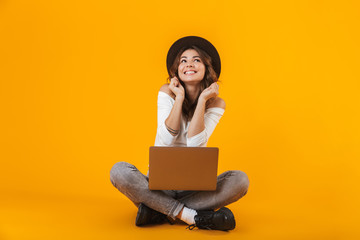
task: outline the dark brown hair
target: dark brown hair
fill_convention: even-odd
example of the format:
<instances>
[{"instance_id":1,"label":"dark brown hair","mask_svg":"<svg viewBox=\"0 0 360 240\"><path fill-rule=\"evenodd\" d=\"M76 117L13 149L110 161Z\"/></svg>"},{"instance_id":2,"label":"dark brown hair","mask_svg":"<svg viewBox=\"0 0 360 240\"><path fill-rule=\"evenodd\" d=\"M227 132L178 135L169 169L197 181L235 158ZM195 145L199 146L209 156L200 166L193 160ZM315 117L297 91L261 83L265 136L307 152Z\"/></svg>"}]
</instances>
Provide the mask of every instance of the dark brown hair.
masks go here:
<instances>
[{"instance_id":1,"label":"dark brown hair","mask_svg":"<svg viewBox=\"0 0 360 240\"><path fill-rule=\"evenodd\" d=\"M180 50L175 59L172 65L169 70L170 75L167 79L168 83L170 83L171 79L176 76L181 84L184 88L185 92L185 98L182 107L182 113L186 120L190 120L193 115L197 105L198 99L202 91L208 87L213 83L218 81L217 75L212 66L212 61L210 56L204 51L195 46L191 46L189 47L185 47ZM198 52L201 59L205 66L205 72L204 77L200 83L200 90L199 94L196 98L194 103L191 102L187 93L184 82L179 78L178 71L178 67L180 63L180 58L183 52L189 49L193 49ZM207 101L207 105L209 104L211 100Z\"/></svg>"}]
</instances>

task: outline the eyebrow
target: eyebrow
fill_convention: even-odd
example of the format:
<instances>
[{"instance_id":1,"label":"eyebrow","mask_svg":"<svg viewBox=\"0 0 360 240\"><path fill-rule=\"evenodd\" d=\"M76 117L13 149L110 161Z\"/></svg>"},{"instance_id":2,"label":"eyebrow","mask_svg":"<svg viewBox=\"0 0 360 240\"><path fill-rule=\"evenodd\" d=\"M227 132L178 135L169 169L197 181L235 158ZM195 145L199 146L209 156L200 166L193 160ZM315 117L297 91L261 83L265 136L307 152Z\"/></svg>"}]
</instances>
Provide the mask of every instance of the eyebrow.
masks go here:
<instances>
[{"instance_id":1,"label":"eyebrow","mask_svg":"<svg viewBox=\"0 0 360 240\"><path fill-rule=\"evenodd\" d=\"M188 58L186 56L182 56L181 58ZM193 58L199 57L200 59L200 56L193 56Z\"/></svg>"}]
</instances>

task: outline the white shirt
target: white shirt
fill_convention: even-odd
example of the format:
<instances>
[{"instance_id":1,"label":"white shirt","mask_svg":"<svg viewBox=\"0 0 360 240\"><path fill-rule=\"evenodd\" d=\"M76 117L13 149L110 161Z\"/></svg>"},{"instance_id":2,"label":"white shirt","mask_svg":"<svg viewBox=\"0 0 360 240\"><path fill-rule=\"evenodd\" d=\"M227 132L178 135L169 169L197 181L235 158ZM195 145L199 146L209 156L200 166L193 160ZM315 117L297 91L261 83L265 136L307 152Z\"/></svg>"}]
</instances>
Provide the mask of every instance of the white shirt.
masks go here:
<instances>
[{"instance_id":1,"label":"white shirt","mask_svg":"<svg viewBox=\"0 0 360 240\"><path fill-rule=\"evenodd\" d=\"M160 146L201 147L206 147L208 140L209 139L225 110L219 107L215 107L209 108L205 110L204 119L205 129L201 132L196 135L189 138L187 137L188 129L190 122L184 120L183 116L181 116L181 120L180 129L178 135L174 136L170 134L165 125L165 121L168 117L170 113L175 102L175 100L165 92L159 91L158 95L158 99L157 128L157 132L154 146Z\"/></svg>"}]
</instances>

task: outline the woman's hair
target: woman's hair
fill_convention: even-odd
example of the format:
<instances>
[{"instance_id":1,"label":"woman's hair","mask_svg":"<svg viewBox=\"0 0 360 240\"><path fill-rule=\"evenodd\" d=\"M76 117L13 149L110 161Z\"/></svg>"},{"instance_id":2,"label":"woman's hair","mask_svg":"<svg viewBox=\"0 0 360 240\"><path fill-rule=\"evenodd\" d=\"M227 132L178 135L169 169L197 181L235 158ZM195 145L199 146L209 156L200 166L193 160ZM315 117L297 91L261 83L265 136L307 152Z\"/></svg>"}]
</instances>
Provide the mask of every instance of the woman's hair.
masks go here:
<instances>
[{"instance_id":1,"label":"woman's hair","mask_svg":"<svg viewBox=\"0 0 360 240\"><path fill-rule=\"evenodd\" d=\"M172 65L169 70L170 75L167 79L168 82L170 82L172 78L176 76L181 84L184 88L185 92L185 98L182 107L182 113L186 120L190 120L193 115L197 105L198 99L202 91L208 87L213 83L218 81L217 75L212 66L212 61L210 56L204 51L195 46L191 46L189 47L185 47L180 50L175 59ZM178 71L178 67L180 63L180 58L183 52L189 49L194 49L199 53L200 57L203 62L205 66L205 72L204 77L200 83L200 90L199 94L196 98L194 103L191 103L184 84L182 80L179 78ZM208 101L207 104L211 102Z\"/></svg>"}]
</instances>

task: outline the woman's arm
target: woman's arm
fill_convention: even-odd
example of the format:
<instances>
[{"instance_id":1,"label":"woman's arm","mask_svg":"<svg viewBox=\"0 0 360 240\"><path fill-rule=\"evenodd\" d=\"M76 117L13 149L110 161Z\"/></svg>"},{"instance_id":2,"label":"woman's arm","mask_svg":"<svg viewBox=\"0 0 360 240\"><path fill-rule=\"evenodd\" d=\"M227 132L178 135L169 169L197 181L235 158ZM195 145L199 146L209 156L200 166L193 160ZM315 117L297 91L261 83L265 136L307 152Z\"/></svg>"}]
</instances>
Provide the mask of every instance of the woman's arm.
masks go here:
<instances>
[{"instance_id":1,"label":"woman's arm","mask_svg":"<svg viewBox=\"0 0 360 240\"><path fill-rule=\"evenodd\" d=\"M225 101L217 96L218 92L218 85L214 84L208 88L203 91L199 98L198 103L196 108L188 130L187 143L188 146L205 146L208 139L211 135L224 112L225 108ZM210 98L214 98L207 108L206 107L206 103Z\"/></svg>"},{"instance_id":2,"label":"woman's arm","mask_svg":"<svg viewBox=\"0 0 360 240\"><path fill-rule=\"evenodd\" d=\"M168 117L165 121L165 125L168 131L174 136L176 136L179 132L181 120L182 106L184 99L183 97L177 97L179 96L175 97L175 102L171 111Z\"/></svg>"},{"instance_id":3,"label":"woman's arm","mask_svg":"<svg viewBox=\"0 0 360 240\"><path fill-rule=\"evenodd\" d=\"M163 85L163 86L160 90L164 91L170 95L175 95L175 102L168 117L165 121L165 125L167 129L170 133L171 135L175 136L179 133L181 121L182 109L182 105L185 97L184 90L184 89L176 77L173 77L169 85Z\"/></svg>"},{"instance_id":4,"label":"woman's arm","mask_svg":"<svg viewBox=\"0 0 360 240\"><path fill-rule=\"evenodd\" d=\"M165 121L169 118L170 114L173 110L173 108L175 104L175 97L172 93L168 88L168 84L164 84L160 89L159 94L158 92L157 111L157 131L155 143L156 146L171 146L175 140L177 136L172 135L169 131L165 123Z\"/></svg>"},{"instance_id":5,"label":"woman's arm","mask_svg":"<svg viewBox=\"0 0 360 240\"><path fill-rule=\"evenodd\" d=\"M197 105L193 116L188 129L188 138L190 138L198 134L204 130L205 129L204 118L205 111L206 101L205 99L199 97Z\"/></svg>"},{"instance_id":6,"label":"woman's arm","mask_svg":"<svg viewBox=\"0 0 360 240\"><path fill-rule=\"evenodd\" d=\"M218 94L218 89L219 87L217 83L212 83L208 88L204 89L202 93L200 94L196 108L188 130L188 138L192 138L191 137L196 135L201 132L205 129L204 118L205 110L207 101L212 98L216 98Z\"/></svg>"}]
</instances>

